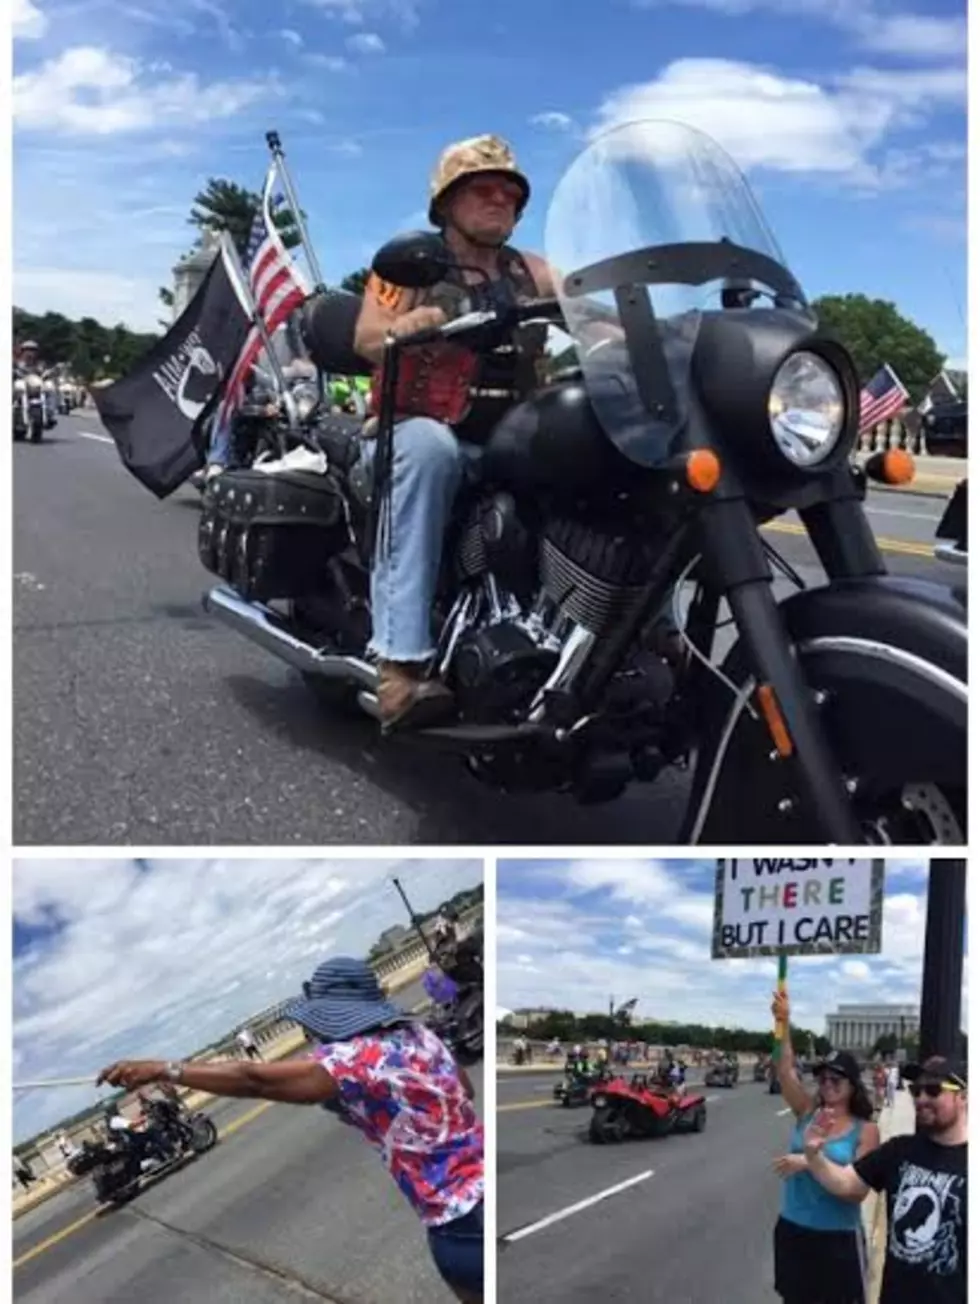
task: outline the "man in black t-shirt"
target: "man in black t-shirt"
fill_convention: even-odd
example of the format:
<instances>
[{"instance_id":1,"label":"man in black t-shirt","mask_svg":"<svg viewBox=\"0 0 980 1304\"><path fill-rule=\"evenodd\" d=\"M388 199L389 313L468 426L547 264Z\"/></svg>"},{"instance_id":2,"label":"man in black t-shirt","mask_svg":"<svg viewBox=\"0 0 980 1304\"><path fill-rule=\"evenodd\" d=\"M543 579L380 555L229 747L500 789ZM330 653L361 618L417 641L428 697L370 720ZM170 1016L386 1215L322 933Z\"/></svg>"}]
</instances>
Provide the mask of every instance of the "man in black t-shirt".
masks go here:
<instances>
[{"instance_id":1,"label":"man in black t-shirt","mask_svg":"<svg viewBox=\"0 0 980 1304\"><path fill-rule=\"evenodd\" d=\"M835 1165L821 1153L832 1121L818 1116L805 1133L805 1151L811 1175L833 1194L858 1203L872 1190L887 1192L889 1235L879 1304L966 1304L967 1212L967 1065L937 1056L903 1071L916 1107L917 1133L894 1137L850 1166Z\"/></svg>"}]
</instances>

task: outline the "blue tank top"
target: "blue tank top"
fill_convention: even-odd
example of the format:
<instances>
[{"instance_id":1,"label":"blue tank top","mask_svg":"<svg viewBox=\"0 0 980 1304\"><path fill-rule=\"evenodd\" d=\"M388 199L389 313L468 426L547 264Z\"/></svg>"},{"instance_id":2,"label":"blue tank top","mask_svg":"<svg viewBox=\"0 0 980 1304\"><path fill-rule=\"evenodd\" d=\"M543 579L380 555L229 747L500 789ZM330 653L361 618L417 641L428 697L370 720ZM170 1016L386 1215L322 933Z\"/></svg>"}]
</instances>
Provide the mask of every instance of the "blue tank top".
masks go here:
<instances>
[{"instance_id":1,"label":"blue tank top","mask_svg":"<svg viewBox=\"0 0 980 1304\"><path fill-rule=\"evenodd\" d=\"M858 1229L861 1222L861 1204L843 1200L827 1192L809 1172L801 1172L783 1181L781 1215L788 1221L811 1230L828 1231L846 1231ZM840 1165L851 1165L855 1160L863 1126L860 1121L847 1133L824 1144L824 1153L830 1161ZM790 1140L789 1153L803 1154L803 1135L813 1116L811 1112L797 1121Z\"/></svg>"}]
</instances>

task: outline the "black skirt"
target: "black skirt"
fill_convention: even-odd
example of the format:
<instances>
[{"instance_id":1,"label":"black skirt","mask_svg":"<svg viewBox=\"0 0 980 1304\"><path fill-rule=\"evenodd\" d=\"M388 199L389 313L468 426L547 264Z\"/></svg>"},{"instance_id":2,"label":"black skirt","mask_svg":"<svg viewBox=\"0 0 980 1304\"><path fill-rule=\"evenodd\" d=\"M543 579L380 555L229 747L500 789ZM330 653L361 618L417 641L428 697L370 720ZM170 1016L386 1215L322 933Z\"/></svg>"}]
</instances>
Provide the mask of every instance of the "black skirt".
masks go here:
<instances>
[{"instance_id":1,"label":"black skirt","mask_svg":"<svg viewBox=\"0 0 980 1304\"><path fill-rule=\"evenodd\" d=\"M775 1290L786 1304L865 1304L867 1259L863 1228L852 1231L822 1231L805 1228L781 1217L777 1222L774 1234Z\"/></svg>"}]
</instances>

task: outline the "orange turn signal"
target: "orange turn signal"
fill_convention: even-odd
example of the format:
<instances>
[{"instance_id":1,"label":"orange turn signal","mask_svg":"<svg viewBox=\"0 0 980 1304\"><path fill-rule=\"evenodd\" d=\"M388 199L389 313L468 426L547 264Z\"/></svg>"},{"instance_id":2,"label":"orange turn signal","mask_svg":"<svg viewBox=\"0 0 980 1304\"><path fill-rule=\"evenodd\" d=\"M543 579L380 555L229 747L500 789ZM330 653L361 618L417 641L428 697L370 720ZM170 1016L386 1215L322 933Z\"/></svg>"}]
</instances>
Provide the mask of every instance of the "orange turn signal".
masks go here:
<instances>
[{"instance_id":1,"label":"orange turn signal","mask_svg":"<svg viewBox=\"0 0 980 1304\"><path fill-rule=\"evenodd\" d=\"M721 477L721 462L713 450L701 449L688 453L685 464L685 476L688 486L697 492L709 493L715 489Z\"/></svg>"},{"instance_id":2,"label":"orange turn signal","mask_svg":"<svg viewBox=\"0 0 980 1304\"><path fill-rule=\"evenodd\" d=\"M911 483L915 475L915 461L909 452L903 449L894 448L886 451L882 461L882 476L885 483L893 485L899 485Z\"/></svg>"},{"instance_id":3,"label":"orange turn signal","mask_svg":"<svg viewBox=\"0 0 980 1304\"><path fill-rule=\"evenodd\" d=\"M771 685L763 684L758 687L757 696L760 707L774 745L780 757L787 758L793 754L793 743L783 716L775 693Z\"/></svg>"}]
</instances>

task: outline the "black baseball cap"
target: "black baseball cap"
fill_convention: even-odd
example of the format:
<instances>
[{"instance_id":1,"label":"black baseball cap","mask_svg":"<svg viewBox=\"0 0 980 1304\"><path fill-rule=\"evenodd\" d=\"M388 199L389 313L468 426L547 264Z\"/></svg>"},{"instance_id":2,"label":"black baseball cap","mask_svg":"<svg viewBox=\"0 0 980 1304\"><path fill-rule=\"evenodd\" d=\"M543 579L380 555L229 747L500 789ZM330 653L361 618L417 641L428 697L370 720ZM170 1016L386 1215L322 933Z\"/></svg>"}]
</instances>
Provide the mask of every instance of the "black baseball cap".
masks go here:
<instances>
[{"instance_id":1,"label":"black baseball cap","mask_svg":"<svg viewBox=\"0 0 980 1304\"><path fill-rule=\"evenodd\" d=\"M815 1078L824 1072L831 1072L847 1080L855 1087L861 1085L861 1070L857 1060L849 1051L840 1050L834 1052L817 1062L812 1071Z\"/></svg>"},{"instance_id":2,"label":"black baseball cap","mask_svg":"<svg viewBox=\"0 0 980 1304\"><path fill-rule=\"evenodd\" d=\"M901 1072L902 1078L910 1082L929 1082L940 1083L948 1082L967 1090L967 1065L965 1061L943 1056L933 1056L920 1063L905 1064Z\"/></svg>"}]
</instances>

